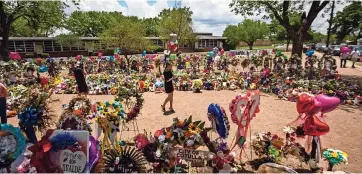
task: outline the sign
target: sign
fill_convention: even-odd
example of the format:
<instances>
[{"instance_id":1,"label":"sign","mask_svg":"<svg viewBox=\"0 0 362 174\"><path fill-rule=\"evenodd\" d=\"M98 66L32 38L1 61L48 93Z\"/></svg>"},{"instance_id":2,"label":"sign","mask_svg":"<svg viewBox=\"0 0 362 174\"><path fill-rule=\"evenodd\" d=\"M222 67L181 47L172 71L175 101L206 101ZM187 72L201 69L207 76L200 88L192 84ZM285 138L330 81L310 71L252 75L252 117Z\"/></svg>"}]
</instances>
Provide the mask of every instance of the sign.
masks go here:
<instances>
[{"instance_id":1,"label":"sign","mask_svg":"<svg viewBox=\"0 0 362 174\"><path fill-rule=\"evenodd\" d=\"M71 148L52 152L50 154L52 162L52 163L65 173L85 173L89 172L88 166L85 164L89 163L89 133L88 131L84 131L76 130L78 131L70 130L55 130L51 136L48 138L50 139L55 136L62 134L69 134L77 140L77 148L73 147L69 147Z\"/></svg>"},{"instance_id":2,"label":"sign","mask_svg":"<svg viewBox=\"0 0 362 174\"><path fill-rule=\"evenodd\" d=\"M86 165L87 157L85 153L81 151L79 151L73 152L67 149L65 150L63 150L60 154L60 162L62 170L65 173L82 173L84 170Z\"/></svg>"},{"instance_id":3,"label":"sign","mask_svg":"<svg viewBox=\"0 0 362 174\"><path fill-rule=\"evenodd\" d=\"M207 160L211 160L214 156L215 154L211 152L207 151L203 151L191 149L177 148L176 146L172 151L171 156L183 159L191 162L191 166L194 167L204 167L205 165L205 161Z\"/></svg>"}]
</instances>

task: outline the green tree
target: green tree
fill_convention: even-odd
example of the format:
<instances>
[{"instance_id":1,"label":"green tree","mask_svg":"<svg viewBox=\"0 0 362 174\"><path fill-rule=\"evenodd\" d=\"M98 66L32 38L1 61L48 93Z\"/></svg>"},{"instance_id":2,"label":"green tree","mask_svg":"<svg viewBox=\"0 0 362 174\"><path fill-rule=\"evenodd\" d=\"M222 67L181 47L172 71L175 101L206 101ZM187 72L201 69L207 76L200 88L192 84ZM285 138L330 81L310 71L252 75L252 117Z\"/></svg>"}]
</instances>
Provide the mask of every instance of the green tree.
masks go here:
<instances>
[{"instance_id":1,"label":"green tree","mask_svg":"<svg viewBox=\"0 0 362 174\"><path fill-rule=\"evenodd\" d=\"M2 37L0 48L0 59L8 60L8 43L11 32L14 27L21 26L21 28L14 29L20 32L24 31L24 34L28 35L30 30L33 34L30 35L41 35L46 36L54 32L62 23L65 17L64 10L67 6L67 4L63 2L59 1L0 1L0 37ZM28 24L30 28L26 28ZM20 35L19 33L14 35Z\"/></svg>"},{"instance_id":2,"label":"green tree","mask_svg":"<svg viewBox=\"0 0 362 174\"><path fill-rule=\"evenodd\" d=\"M234 25L228 25L224 31L223 33L223 37L227 37L226 44L227 42L228 49L237 49L235 48L239 45L240 41L238 37L236 37L236 32L237 34L238 27Z\"/></svg>"},{"instance_id":3,"label":"green tree","mask_svg":"<svg viewBox=\"0 0 362 174\"><path fill-rule=\"evenodd\" d=\"M272 37L270 37L272 41L276 41L284 43L287 42L286 51L288 51L290 42L292 38L292 34L291 36L282 25L280 25L279 21L275 19L273 19L269 25L271 36ZM290 24L294 31L295 32L297 32L301 25L301 17L298 13L294 12L295 13L291 13L289 19Z\"/></svg>"},{"instance_id":4,"label":"green tree","mask_svg":"<svg viewBox=\"0 0 362 174\"><path fill-rule=\"evenodd\" d=\"M113 47L117 47L121 49L121 54L125 56L127 60L127 64L130 65L130 55L134 54L138 54L145 50L152 50L153 48L151 42L145 38L146 34L146 31L141 21L136 21L129 17L121 17L113 20L111 26L104 31L101 35L101 40L107 43Z\"/></svg>"},{"instance_id":5,"label":"green tree","mask_svg":"<svg viewBox=\"0 0 362 174\"><path fill-rule=\"evenodd\" d=\"M163 9L158 16L158 17L160 21L159 22L158 29L160 33L160 36L164 38L168 38L171 33L177 34L177 39L179 43L180 44L184 44L194 42L196 38L196 36L193 31L192 26L192 19L191 17L193 13L192 12L189 7L184 7L182 8Z\"/></svg>"},{"instance_id":6,"label":"green tree","mask_svg":"<svg viewBox=\"0 0 362 174\"><path fill-rule=\"evenodd\" d=\"M56 37L56 42L64 47L78 47L82 45L82 42L80 38L79 37L79 36L72 34L61 34Z\"/></svg>"},{"instance_id":7,"label":"green tree","mask_svg":"<svg viewBox=\"0 0 362 174\"><path fill-rule=\"evenodd\" d=\"M250 50L252 50L254 42L258 39L263 39L268 36L269 36L269 29L268 25L264 22L258 21L254 21L249 19L245 19L243 22L238 24L238 26L234 27L231 26L229 29L231 31L228 31L226 37L230 38L229 42L232 43L238 43L241 41L246 42L249 47Z\"/></svg>"},{"instance_id":8,"label":"green tree","mask_svg":"<svg viewBox=\"0 0 362 174\"><path fill-rule=\"evenodd\" d=\"M251 1L237 0L233 0L230 6L235 13L244 15L244 16L256 14L256 15L260 15L265 11L263 18L274 18L284 27L287 32L292 38L293 46L292 50L292 54L297 54L300 56L302 55L303 43L308 32L313 22L320 12L328 5L330 1L274 1ZM289 19L291 14L295 12L301 15L301 25L296 33ZM306 4L310 4L309 12L305 13Z\"/></svg>"},{"instance_id":9,"label":"green tree","mask_svg":"<svg viewBox=\"0 0 362 174\"><path fill-rule=\"evenodd\" d=\"M143 23L146 30L146 36L149 37L155 37L160 35L160 33L157 26L159 25L159 21L160 21L159 19L155 17L156 18L144 18L142 19L142 23Z\"/></svg>"},{"instance_id":10,"label":"green tree","mask_svg":"<svg viewBox=\"0 0 362 174\"><path fill-rule=\"evenodd\" d=\"M352 38L354 42L357 42L357 38L358 39L362 37L362 2L358 1L354 1L349 5L344 7L342 11L337 12L337 14L333 21L333 30L335 31L336 35L338 41L341 42L344 40L346 36L351 35L355 37L352 37Z\"/></svg>"},{"instance_id":11,"label":"green tree","mask_svg":"<svg viewBox=\"0 0 362 174\"><path fill-rule=\"evenodd\" d=\"M98 37L106 29L110 27L113 18L116 18L123 15L119 12L110 12L88 11L76 11L71 14L69 18L66 22L66 27L64 27L72 33L79 36L86 37Z\"/></svg>"}]
</instances>

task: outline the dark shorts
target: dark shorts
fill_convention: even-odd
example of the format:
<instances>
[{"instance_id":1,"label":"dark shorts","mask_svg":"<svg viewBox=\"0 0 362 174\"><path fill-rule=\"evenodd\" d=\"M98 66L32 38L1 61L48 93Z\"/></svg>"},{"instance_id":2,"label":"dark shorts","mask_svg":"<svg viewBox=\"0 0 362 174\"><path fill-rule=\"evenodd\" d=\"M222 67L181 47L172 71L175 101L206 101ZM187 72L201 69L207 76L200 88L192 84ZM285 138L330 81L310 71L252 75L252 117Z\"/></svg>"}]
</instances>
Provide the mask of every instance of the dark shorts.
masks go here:
<instances>
[{"instance_id":1,"label":"dark shorts","mask_svg":"<svg viewBox=\"0 0 362 174\"><path fill-rule=\"evenodd\" d=\"M0 110L1 122L2 124L6 124L7 123L6 108L7 107L6 102L6 98L4 97L0 97Z\"/></svg>"},{"instance_id":2,"label":"dark shorts","mask_svg":"<svg viewBox=\"0 0 362 174\"><path fill-rule=\"evenodd\" d=\"M165 84L165 92L168 93L172 93L174 90L172 82L171 83L167 82Z\"/></svg>"}]
</instances>

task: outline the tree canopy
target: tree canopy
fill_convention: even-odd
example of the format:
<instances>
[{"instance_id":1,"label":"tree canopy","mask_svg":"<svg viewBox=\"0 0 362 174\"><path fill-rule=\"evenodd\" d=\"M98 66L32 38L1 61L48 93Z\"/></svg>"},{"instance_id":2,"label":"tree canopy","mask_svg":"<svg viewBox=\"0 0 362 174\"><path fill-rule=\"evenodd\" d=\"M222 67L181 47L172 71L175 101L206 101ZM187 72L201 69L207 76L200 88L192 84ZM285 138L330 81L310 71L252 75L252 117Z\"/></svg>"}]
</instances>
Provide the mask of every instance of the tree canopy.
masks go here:
<instances>
[{"instance_id":1,"label":"tree canopy","mask_svg":"<svg viewBox=\"0 0 362 174\"><path fill-rule=\"evenodd\" d=\"M263 15L262 18L271 18L275 19L284 27L286 31L292 38L293 43L292 54L297 54L301 56L302 52L303 44L305 37L313 22L320 12L327 12L328 8L324 9L329 3L330 1L273 1L251 1L237 0L233 0L230 6L235 14L240 14L244 16L253 15ZM296 32L295 29L291 23L290 18L292 13L298 13L301 17L301 25ZM308 6L310 6L309 11L305 12Z\"/></svg>"},{"instance_id":2,"label":"tree canopy","mask_svg":"<svg viewBox=\"0 0 362 174\"><path fill-rule=\"evenodd\" d=\"M353 40L355 42L360 38L362 37L362 2L357 1L353 1L350 5L344 7L342 11L338 12L336 16L333 21L333 29L336 34L337 40L341 43L345 38Z\"/></svg>"},{"instance_id":3,"label":"tree canopy","mask_svg":"<svg viewBox=\"0 0 362 174\"><path fill-rule=\"evenodd\" d=\"M101 39L110 45L116 47L120 48L123 55L137 54L146 49L151 49L151 42L145 38L146 34L146 31L141 21L135 21L129 17L123 17L125 16L114 19L113 20L110 27L105 30L101 35Z\"/></svg>"},{"instance_id":4,"label":"tree canopy","mask_svg":"<svg viewBox=\"0 0 362 174\"><path fill-rule=\"evenodd\" d=\"M251 49L252 49L254 42L258 39L263 39L268 36L269 36L269 29L268 25L264 22L258 21L254 21L249 19L245 19L242 23L240 23L236 26L228 26L224 33L225 36L228 37L228 43L233 44L240 43L238 42L242 41L248 44L250 50Z\"/></svg>"},{"instance_id":5,"label":"tree canopy","mask_svg":"<svg viewBox=\"0 0 362 174\"><path fill-rule=\"evenodd\" d=\"M110 12L88 11L76 11L71 14L69 18L67 19L65 28L71 32L73 34L84 37L96 37L100 36L101 33L111 26L112 19L123 15L119 12Z\"/></svg>"},{"instance_id":6,"label":"tree canopy","mask_svg":"<svg viewBox=\"0 0 362 174\"><path fill-rule=\"evenodd\" d=\"M183 44L187 43L192 42L196 39L196 37L193 31L192 24L192 19L191 17L193 13L192 12L189 7L185 7L181 8L163 9L158 16L159 20L158 31L159 29L160 36L165 37L163 38L168 38L171 33L177 34L177 37L179 44Z\"/></svg>"},{"instance_id":7,"label":"tree canopy","mask_svg":"<svg viewBox=\"0 0 362 174\"><path fill-rule=\"evenodd\" d=\"M58 1L0 1L0 37L2 37L2 41L0 47L0 53L1 59L8 60L8 39L10 35L19 36L15 31L19 32L23 32L30 36L47 36L50 34L54 33L55 29L60 27L64 21L65 17L64 9L68 6L64 2Z\"/></svg>"}]
</instances>

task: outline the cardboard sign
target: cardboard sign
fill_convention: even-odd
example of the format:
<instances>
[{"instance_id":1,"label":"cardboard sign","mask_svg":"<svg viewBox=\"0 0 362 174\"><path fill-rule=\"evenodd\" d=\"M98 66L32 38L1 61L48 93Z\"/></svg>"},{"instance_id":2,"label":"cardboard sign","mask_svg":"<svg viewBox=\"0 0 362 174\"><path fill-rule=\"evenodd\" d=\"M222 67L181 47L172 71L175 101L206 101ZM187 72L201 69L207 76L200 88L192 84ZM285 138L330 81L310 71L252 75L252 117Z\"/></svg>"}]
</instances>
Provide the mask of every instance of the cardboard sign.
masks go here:
<instances>
[{"instance_id":1,"label":"cardboard sign","mask_svg":"<svg viewBox=\"0 0 362 174\"><path fill-rule=\"evenodd\" d=\"M194 160L196 161L191 161L191 167L204 167L205 165L205 161L201 160Z\"/></svg>"},{"instance_id":2,"label":"cardboard sign","mask_svg":"<svg viewBox=\"0 0 362 174\"><path fill-rule=\"evenodd\" d=\"M195 164L193 165L201 165L201 163L200 161L204 162L204 161L212 159L214 155L212 152L204 151L189 149L180 148L174 147L172 151L172 155L173 157L177 157L183 159L187 161L197 161L193 163Z\"/></svg>"},{"instance_id":3,"label":"cardboard sign","mask_svg":"<svg viewBox=\"0 0 362 174\"><path fill-rule=\"evenodd\" d=\"M70 149L66 149L54 152L51 152L50 156L51 156L52 163L65 173L88 173L89 171L87 164L89 160L89 133L88 131L84 131L76 130L78 131L70 130L55 130L51 136L49 137L51 138L59 134L69 134L74 137L77 141L77 144L79 148L75 149L74 148Z\"/></svg>"}]
</instances>

